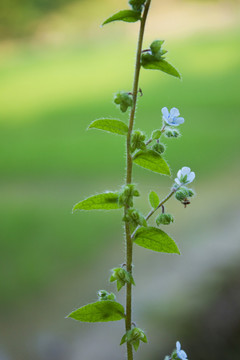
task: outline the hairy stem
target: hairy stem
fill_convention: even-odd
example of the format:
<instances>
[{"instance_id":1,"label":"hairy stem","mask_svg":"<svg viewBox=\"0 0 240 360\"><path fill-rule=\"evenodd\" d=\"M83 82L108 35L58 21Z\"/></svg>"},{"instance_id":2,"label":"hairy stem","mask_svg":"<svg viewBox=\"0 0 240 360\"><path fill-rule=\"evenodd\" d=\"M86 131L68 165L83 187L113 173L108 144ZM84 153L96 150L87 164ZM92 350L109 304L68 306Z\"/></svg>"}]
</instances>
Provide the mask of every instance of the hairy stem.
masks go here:
<instances>
[{"instance_id":1,"label":"hairy stem","mask_svg":"<svg viewBox=\"0 0 240 360\"><path fill-rule=\"evenodd\" d=\"M126 180L126 184L131 184L132 180L132 167L131 144L131 139L134 122L136 108L138 89L139 79L141 64L140 65L142 46L144 33L146 21L151 1L152 0L147 0L141 20L138 42L136 60L134 79L133 86L132 94L133 98L133 103L132 108L130 113L129 124L129 128L127 138L127 163ZM126 320L125 322L126 332L131 330L132 320L132 284L127 283L126 292ZM127 271L132 273L132 257L133 250L131 234L130 227L128 222L125 223L126 245L126 257ZM133 350L131 344L127 343L127 360L133 360ZM126 215L128 210L128 206L126 205L124 211Z\"/></svg>"}]
</instances>

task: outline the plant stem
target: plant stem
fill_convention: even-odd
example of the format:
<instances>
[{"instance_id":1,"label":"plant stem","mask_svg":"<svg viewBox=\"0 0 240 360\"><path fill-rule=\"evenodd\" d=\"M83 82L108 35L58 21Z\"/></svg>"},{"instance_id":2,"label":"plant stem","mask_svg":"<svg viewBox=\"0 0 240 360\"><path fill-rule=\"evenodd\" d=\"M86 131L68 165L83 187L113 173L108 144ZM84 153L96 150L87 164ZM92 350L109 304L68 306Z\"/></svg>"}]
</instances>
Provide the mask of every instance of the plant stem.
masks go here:
<instances>
[{"instance_id":1,"label":"plant stem","mask_svg":"<svg viewBox=\"0 0 240 360\"><path fill-rule=\"evenodd\" d=\"M132 108L130 113L129 124L129 128L127 138L127 163L126 180L126 184L131 184L132 180L132 168L131 143L131 139L134 122L136 107L138 90L139 78L141 66L140 62L141 58L142 45L146 21L151 1L152 0L147 0L141 20L137 49L136 61L134 78L132 94L133 98L133 103ZM126 246L126 257L127 271L132 274L132 259L133 247L130 227L128 222L125 222ZM132 284L127 283L126 288L126 320L125 322L126 332L131 330L132 318ZM133 352L132 345L127 342L127 360L133 360ZM126 216L129 207L126 205L124 209L124 212Z\"/></svg>"}]
</instances>

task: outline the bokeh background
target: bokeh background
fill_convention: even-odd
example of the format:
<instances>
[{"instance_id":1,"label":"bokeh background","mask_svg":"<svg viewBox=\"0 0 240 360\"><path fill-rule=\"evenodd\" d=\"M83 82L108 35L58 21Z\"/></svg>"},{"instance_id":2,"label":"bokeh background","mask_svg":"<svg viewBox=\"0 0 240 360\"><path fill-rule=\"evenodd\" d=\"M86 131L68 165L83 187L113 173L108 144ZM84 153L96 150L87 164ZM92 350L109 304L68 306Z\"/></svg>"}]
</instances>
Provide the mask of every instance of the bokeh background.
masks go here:
<instances>
[{"instance_id":1,"label":"bokeh background","mask_svg":"<svg viewBox=\"0 0 240 360\"><path fill-rule=\"evenodd\" d=\"M119 341L124 331L122 323L90 325L78 323L64 318L72 309L94 300L98 289L115 290L108 284L109 270L124 261L123 229L121 223L121 211L70 214L73 204L89 195L107 190L117 190L123 184L125 164L124 154L125 148L123 138L95 131L85 131L90 121L103 116L112 116L127 121L127 114L122 116L112 102L113 93L119 90L131 91L138 24L115 23L102 28L98 25L113 12L127 7L126 0L94 0L90 1L0 0L0 239L1 255L0 290L0 360L7 360L119 360L124 358L125 349L119 347ZM180 340L192 360L240 359L240 304L239 149L240 20L240 1L154 0L147 25L144 48L155 38L166 39L165 48L169 51L168 58L182 73L182 81L154 71L142 71L140 83L144 93L138 104L136 128L142 128L149 136L152 130L160 126L162 106L178 107L186 123L181 126L182 138L165 141L167 148L166 157L172 169L172 179L134 167L134 179L143 195L137 201L138 207L145 212L149 211L147 200L149 190L153 188L162 198L168 193L177 170L183 166L189 166L197 173L193 186L197 195L186 209L172 198L166 208L175 216L176 222L167 229L181 249L182 257L157 254L136 246L134 250L135 279L137 286L134 290L134 320L148 333L149 345L143 345L136 359L160 360L174 348L176 340ZM122 291L118 296L119 301L124 301Z\"/></svg>"}]
</instances>

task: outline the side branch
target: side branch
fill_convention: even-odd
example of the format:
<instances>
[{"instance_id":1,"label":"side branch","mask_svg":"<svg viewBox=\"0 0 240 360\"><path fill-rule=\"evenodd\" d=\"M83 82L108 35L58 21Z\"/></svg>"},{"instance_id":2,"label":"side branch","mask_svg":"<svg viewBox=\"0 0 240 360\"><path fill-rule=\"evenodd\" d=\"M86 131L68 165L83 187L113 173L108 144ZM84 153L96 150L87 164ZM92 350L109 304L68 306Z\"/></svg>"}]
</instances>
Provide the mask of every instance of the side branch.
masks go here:
<instances>
[{"instance_id":1,"label":"side branch","mask_svg":"<svg viewBox=\"0 0 240 360\"><path fill-rule=\"evenodd\" d=\"M150 217L160 208L171 198L176 191L176 189L175 189L171 191L159 204L156 208L151 210L145 218L145 220L149 220ZM131 239L133 240L137 230L138 230L140 226L138 226L131 235Z\"/></svg>"}]
</instances>

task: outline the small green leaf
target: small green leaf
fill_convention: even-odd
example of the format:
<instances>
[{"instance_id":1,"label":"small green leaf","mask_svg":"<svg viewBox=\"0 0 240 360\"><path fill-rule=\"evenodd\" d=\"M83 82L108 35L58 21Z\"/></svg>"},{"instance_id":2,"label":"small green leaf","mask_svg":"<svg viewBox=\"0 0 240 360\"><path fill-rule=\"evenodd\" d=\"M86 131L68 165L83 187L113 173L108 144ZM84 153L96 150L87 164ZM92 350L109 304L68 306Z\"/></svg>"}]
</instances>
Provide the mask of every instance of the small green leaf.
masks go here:
<instances>
[{"instance_id":1,"label":"small green leaf","mask_svg":"<svg viewBox=\"0 0 240 360\"><path fill-rule=\"evenodd\" d=\"M165 60L161 59L160 61L153 61L142 66L146 69L155 70L159 70L164 72L168 74L178 78L181 79L181 76L177 69Z\"/></svg>"},{"instance_id":2,"label":"small green leaf","mask_svg":"<svg viewBox=\"0 0 240 360\"><path fill-rule=\"evenodd\" d=\"M88 129L95 128L95 129L99 129L104 131L113 133L121 135L127 135L128 131L128 126L123 122L119 120L113 119L99 119L94 121L90 124Z\"/></svg>"},{"instance_id":3,"label":"small green leaf","mask_svg":"<svg viewBox=\"0 0 240 360\"><path fill-rule=\"evenodd\" d=\"M125 284L125 283L119 280L117 282L117 290L120 291Z\"/></svg>"},{"instance_id":4,"label":"small green leaf","mask_svg":"<svg viewBox=\"0 0 240 360\"><path fill-rule=\"evenodd\" d=\"M144 332L143 334L143 337L141 339L142 342L147 343L148 341L146 336Z\"/></svg>"},{"instance_id":5,"label":"small green leaf","mask_svg":"<svg viewBox=\"0 0 240 360\"><path fill-rule=\"evenodd\" d=\"M141 19L141 12L136 11L132 10L122 10L117 13L113 15L104 21L102 25L104 25L114 21L120 21L131 22L135 22Z\"/></svg>"},{"instance_id":6,"label":"small green leaf","mask_svg":"<svg viewBox=\"0 0 240 360\"><path fill-rule=\"evenodd\" d=\"M106 210L119 209L120 207L118 201L118 193L106 192L106 193L95 195L88 198L78 203L73 207L73 211L78 210Z\"/></svg>"},{"instance_id":7,"label":"small green leaf","mask_svg":"<svg viewBox=\"0 0 240 360\"><path fill-rule=\"evenodd\" d=\"M74 311L67 316L67 317L72 318L75 320L83 322L100 322L117 321L122 319L125 317L124 313L124 309L122 305L114 301L108 300L104 301L98 301L94 303L91 303L80 308Z\"/></svg>"},{"instance_id":8,"label":"small green leaf","mask_svg":"<svg viewBox=\"0 0 240 360\"><path fill-rule=\"evenodd\" d=\"M137 341L133 342L133 346L135 351L137 351L139 347L140 343L140 340L135 340Z\"/></svg>"},{"instance_id":9,"label":"small green leaf","mask_svg":"<svg viewBox=\"0 0 240 360\"><path fill-rule=\"evenodd\" d=\"M150 204L154 210L155 209L156 209L160 202L158 195L155 193L157 192L151 191L149 195L149 200Z\"/></svg>"},{"instance_id":10,"label":"small green leaf","mask_svg":"<svg viewBox=\"0 0 240 360\"><path fill-rule=\"evenodd\" d=\"M133 158L134 163L142 167L152 171L158 173L166 175L170 175L170 170L167 164L163 158L156 152L152 150L148 150L144 151L141 150L137 152Z\"/></svg>"},{"instance_id":11,"label":"small green leaf","mask_svg":"<svg viewBox=\"0 0 240 360\"><path fill-rule=\"evenodd\" d=\"M122 338L120 344L121 345L125 343L127 339L127 334L125 333Z\"/></svg>"},{"instance_id":12,"label":"small green leaf","mask_svg":"<svg viewBox=\"0 0 240 360\"><path fill-rule=\"evenodd\" d=\"M177 246L173 240L163 231L159 229L152 227L144 228L146 227L142 227L138 229L134 238L134 242L138 245L151 250L159 252L180 254L179 250Z\"/></svg>"}]
</instances>

